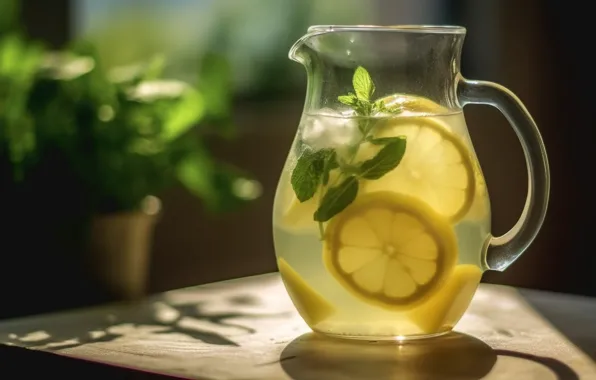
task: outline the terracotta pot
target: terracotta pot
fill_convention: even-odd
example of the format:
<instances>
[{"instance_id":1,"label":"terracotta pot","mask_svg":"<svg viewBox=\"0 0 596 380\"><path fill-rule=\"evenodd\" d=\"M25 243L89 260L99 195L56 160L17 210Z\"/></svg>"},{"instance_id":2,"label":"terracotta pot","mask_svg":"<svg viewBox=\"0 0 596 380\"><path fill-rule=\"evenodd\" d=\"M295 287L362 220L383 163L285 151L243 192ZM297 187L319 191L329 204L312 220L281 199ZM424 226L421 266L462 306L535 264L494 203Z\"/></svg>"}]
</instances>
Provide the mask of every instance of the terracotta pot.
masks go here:
<instances>
[{"instance_id":1,"label":"terracotta pot","mask_svg":"<svg viewBox=\"0 0 596 380\"><path fill-rule=\"evenodd\" d=\"M120 300L132 300L146 295L150 263L151 249L154 227L158 219L161 203L156 197L147 197L139 211L123 212L101 215L94 217L91 223L89 255L90 268L102 288L113 298Z\"/></svg>"}]
</instances>

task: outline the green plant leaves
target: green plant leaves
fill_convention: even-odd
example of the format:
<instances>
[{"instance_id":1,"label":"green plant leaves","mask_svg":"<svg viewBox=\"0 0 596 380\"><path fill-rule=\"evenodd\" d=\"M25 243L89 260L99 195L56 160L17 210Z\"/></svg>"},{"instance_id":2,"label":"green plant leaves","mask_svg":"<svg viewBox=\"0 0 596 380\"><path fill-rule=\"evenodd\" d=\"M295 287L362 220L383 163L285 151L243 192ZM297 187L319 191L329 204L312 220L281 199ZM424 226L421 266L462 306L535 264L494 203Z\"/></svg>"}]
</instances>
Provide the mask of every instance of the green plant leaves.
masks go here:
<instances>
[{"instance_id":1,"label":"green plant leaves","mask_svg":"<svg viewBox=\"0 0 596 380\"><path fill-rule=\"evenodd\" d=\"M0 39L5 34L13 32L18 28L19 22L20 11L21 5L20 7L21 0L2 0L0 3Z\"/></svg>"},{"instance_id":2,"label":"green plant leaves","mask_svg":"<svg viewBox=\"0 0 596 380\"><path fill-rule=\"evenodd\" d=\"M259 184L234 166L217 161L203 146L204 134L193 134L193 129L206 121L208 115L214 116L209 124L225 123L227 135L231 137L234 126L231 120L230 94L225 86L229 73L222 58L208 60L201 70L200 89L181 81L161 79L164 62L162 55L141 64L106 71L101 65L94 45L84 41L77 41L68 48L51 53L43 50L34 43L16 35L0 36L0 158L10 161L2 164L18 174L7 181L24 178L25 169L23 162L30 158L31 166L46 162L49 154L61 154L68 167L89 190L97 208L109 204L109 211L136 209L147 195L157 195L168 186L179 182L203 201L208 209L220 210L229 209L251 200Z\"/></svg>"},{"instance_id":3,"label":"green plant leaves","mask_svg":"<svg viewBox=\"0 0 596 380\"><path fill-rule=\"evenodd\" d=\"M161 136L164 140L169 141L178 138L200 122L205 113L205 104L203 96L196 90L192 88L187 88L181 97L164 113L163 128Z\"/></svg>"},{"instance_id":4,"label":"green plant leaves","mask_svg":"<svg viewBox=\"0 0 596 380\"><path fill-rule=\"evenodd\" d=\"M211 179L213 175L214 165L210 157L207 153L204 147L197 147L192 153L187 155L184 159L179 162L176 168L176 174L179 181L191 192L197 196L207 200L209 204L217 197L217 191L214 187Z\"/></svg>"},{"instance_id":5,"label":"green plant leaves","mask_svg":"<svg viewBox=\"0 0 596 380\"><path fill-rule=\"evenodd\" d=\"M205 117L208 123L214 122L218 124L216 132L220 135L226 137L232 136L235 132L233 128L228 128L232 125L231 120L231 101L232 97L230 91L232 87L232 71L229 62L223 55L214 53L207 53L203 57L199 70L198 81L198 89L203 94L206 112Z\"/></svg>"},{"instance_id":6,"label":"green plant leaves","mask_svg":"<svg viewBox=\"0 0 596 380\"><path fill-rule=\"evenodd\" d=\"M43 52L42 48L36 44L28 44L17 35L10 34L5 36L0 36L0 154L5 155L12 165L13 180L22 181L25 175L25 167L28 161L32 161L38 148L32 114L27 110L28 97L41 61Z\"/></svg>"},{"instance_id":7,"label":"green plant leaves","mask_svg":"<svg viewBox=\"0 0 596 380\"><path fill-rule=\"evenodd\" d=\"M260 195L260 184L246 173L231 165L214 160L204 146L198 145L194 152L180 161L176 169L176 176L188 191L204 201L205 208L212 212L226 212L231 211L244 204L253 200Z\"/></svg>"}]
</instances>

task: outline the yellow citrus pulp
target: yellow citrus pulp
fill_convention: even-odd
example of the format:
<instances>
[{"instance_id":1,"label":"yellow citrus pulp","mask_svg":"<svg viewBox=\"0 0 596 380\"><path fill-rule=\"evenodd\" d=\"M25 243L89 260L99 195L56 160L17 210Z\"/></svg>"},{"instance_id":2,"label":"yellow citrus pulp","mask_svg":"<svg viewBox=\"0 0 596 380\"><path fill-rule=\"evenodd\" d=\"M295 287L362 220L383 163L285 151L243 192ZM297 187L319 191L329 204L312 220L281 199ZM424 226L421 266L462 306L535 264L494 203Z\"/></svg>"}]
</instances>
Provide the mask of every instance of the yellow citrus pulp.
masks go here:
<instances>
[{"instance_id":1,"label":"yellow citrus pulp","mask_svg":"<svg viewBox=\"0 0 596 380\"><path fill-rule=\"evenodd\" d=\"M280 203L284 206L281 215L280 225L286 229L295 233L310 233L314 234L318 233L317 224L312 218L319 205L319 202L325 190L321 184L313 197L306 201L302 202L297 198L290 183L284 186L284 192L283 197ZM339 170L331 170L329 183L333 183L339 177Z\"/></svg>"},{"instance_id":2,"label":"yellow citrus pulp","mask_svg":"<svg viewBox=\"0 0 596 380\"><path fill-rule=\"evenodd\" d=\"M278 269L285 285L286 289L294 304L301 314L307 324L313 326L319 323L329 317L335 312L335 308L317 292L309 286L295 270L282 257L278 261Z\"/></svg>"},{"instance_id":3,"label":"yellow citrus pulp","mask_svg":"<svg viewBox=\"0 0 596 380\"><path fill-rule=\"evenodd\" d=\"M445 220L425 204L412 197L389 192L377 192L363 195L341 213L334 217L326 228L324 244L324 260L327 268L338 281L353 294L363 300L385 308L396 309L408 309L421 302L440 288L445 280L450 274L457 260L457 244L453 230Z\"/></svg>"},{"instance_id":4,"label":"yellow citrus pulp","mask_svg":"<svg viewBox=\"0 0 596 380\"><path fill-rule=\"evenodd\" d=\"M481 269L474 265L457 265L443 287L426 302L408 313L409 319L420 327L424 333L433 333L450 330L454 325L463 315L470 303L481 279L482 273Z\"/></svg>"},{"instance_id":5,"label":"yellow citrus pulp","mask_svg":"<svg viewBox=\"0 0 596 380\"><path fill-rule=\"evenodd\" d=\"M402 94L393 94L382 99L388 109L401 111L401 113L430 114L444 114L449 112L446 108L427 98L418 96Z\"/></svg>"},{"instance_id":6,"label":"yellow citrus pulp","mask_svg":"<svg viewBox=\"0 0 596 380\"><path fill-rule=\"evenodd\" d=\"M363 181L363 188L366 193L381 190L389 190L413 196L423 201L439 214L454 222L462 218L470 208L475 195L475 179L473 162L466 148L459 138L450 131L447 125L434 118L428 117L400 117L388 119L375 130L375 138L406 136L406 151L400 163L396 168L379 179ZM371 145L363 148L360 154L371 158L375 154L368 149L379 149Z\"/></svg>"},{"instance_id":7,"label":"yellow citrus pulp","mask_svg":"<svg viewBox=\"0 0 596 380\"><path fill-rule=\"evenodd\" d=\"M475 174L476 178L475 185L475 195L469 210L466 215L467 220L483 220L489 218L490 211L490 207L488 199L488 191L485 180L482 174L482 172L479 164L476 160L476 167Z\"/></svg>"}]
</instances>

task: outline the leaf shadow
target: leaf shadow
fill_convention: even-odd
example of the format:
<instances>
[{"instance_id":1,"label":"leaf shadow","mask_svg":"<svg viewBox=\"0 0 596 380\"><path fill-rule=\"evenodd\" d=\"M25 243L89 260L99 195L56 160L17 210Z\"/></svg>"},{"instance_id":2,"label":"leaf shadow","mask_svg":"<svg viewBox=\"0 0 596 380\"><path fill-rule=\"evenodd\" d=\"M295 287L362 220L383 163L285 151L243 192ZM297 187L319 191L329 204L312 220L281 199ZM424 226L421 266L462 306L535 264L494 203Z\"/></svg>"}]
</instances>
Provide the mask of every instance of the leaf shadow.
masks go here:
<instances>
[{"instance_id":1,"label":"leaf shadow","mask_svg":"<svg viewBox=\"0 0 596 380\"><path fill-rule=\"evenodd\" d=\"M110 308L83 311L79 314L74 313L67 317L61 314L29 318L22 320L10 328L8 333L0 333L0 343L15 346L52 351L58 351L91 343L110 342L125 336L136 329L149 328L152 334L177 334L207 344L229 346L238 346L232 335L256 333L252 327L233 322L239 318L266 318L280 316L286 313L253 313L230 311L206 312L207 301L171 304L165 297L157 297L148 302L140 302L124 307L115 306ZM257 305L259 300L247 295L233 297L227 300L231 310L238 308L233 305Z\"/></svg>"}]
</instances>

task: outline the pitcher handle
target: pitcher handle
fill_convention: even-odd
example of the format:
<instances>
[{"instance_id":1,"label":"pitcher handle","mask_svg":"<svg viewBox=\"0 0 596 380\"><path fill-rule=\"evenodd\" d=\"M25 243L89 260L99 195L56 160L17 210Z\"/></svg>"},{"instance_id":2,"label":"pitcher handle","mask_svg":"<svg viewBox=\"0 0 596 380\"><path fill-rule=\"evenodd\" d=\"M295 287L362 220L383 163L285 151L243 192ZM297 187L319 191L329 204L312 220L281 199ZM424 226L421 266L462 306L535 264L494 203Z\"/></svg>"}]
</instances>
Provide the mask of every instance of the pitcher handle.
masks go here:
<instances>
[{"instance_id":1,"label":"pitcher handle","mask_svg":"<svg viewBox=\"0 0 596 380\"><path fill-rule=\"evenodd\" d=\"M528 191L525 204L520 217L514 226L502 236L492 237L486 255L486 263L490 270L503 271L517 259L528 247L536 237L545 219L550 189L550 177L548 160L544 144L539 131L532 117L518 97L508 89L496 83L481 81L461 79L458 84L458 98L461 105L472 104L486 104L497 108L506 118L513 128L522 146L526 162L528 177Z\"/></svg>"}]
</instances>

